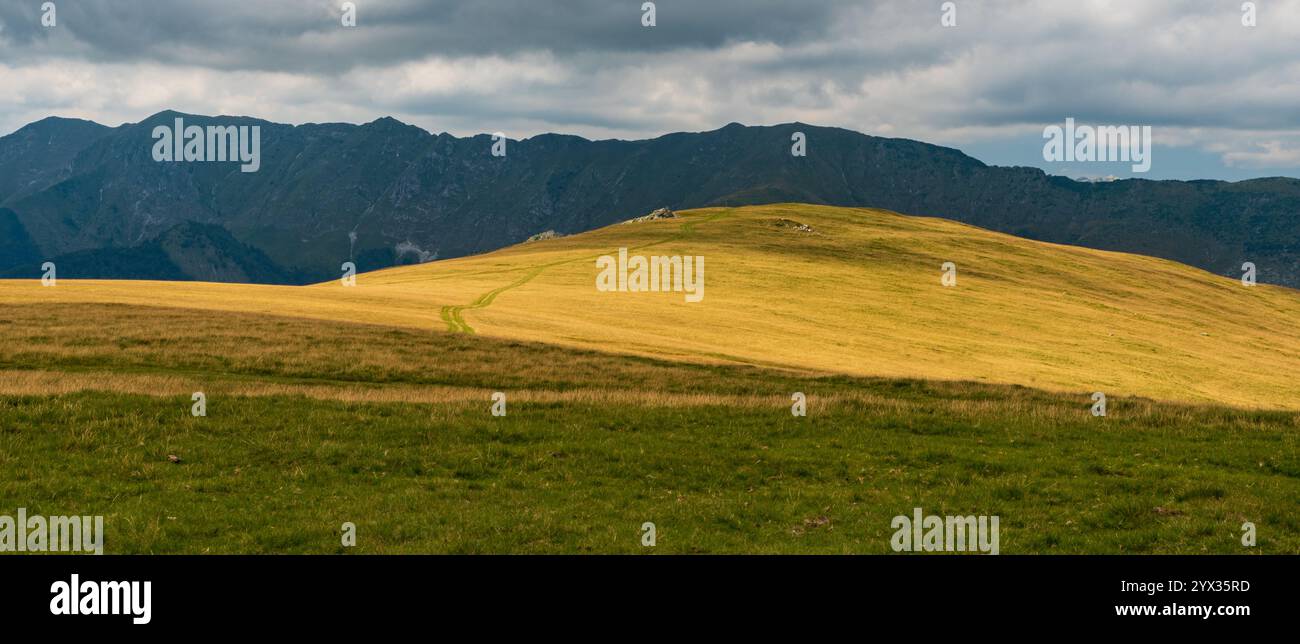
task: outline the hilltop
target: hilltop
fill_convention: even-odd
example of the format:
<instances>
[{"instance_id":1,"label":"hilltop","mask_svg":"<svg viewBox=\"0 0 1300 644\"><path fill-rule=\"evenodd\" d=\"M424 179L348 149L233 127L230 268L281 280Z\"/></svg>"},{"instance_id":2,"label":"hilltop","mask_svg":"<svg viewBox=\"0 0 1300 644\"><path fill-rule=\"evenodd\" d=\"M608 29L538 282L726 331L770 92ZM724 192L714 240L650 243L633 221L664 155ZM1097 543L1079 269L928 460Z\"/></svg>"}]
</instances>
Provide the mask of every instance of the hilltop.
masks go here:
<instances>
[{"instance_id":1,"label":"hilltop","mask_svg":"<svg viewBox=\"0 0 1300 644\"><path fill-rule=\"evenodd\" d=\"M1292 375L1297 372L1299 295L1285 287L1251 286L1170 261L1029 241L949 221L871 210L783 204L759 207L706 209L533 242L483 255L360 274L353 288L334 281L300 287L198 282L0 280L0 470L0 504L45 514L86 506L105 516L107 552L194 553L610 552L888 553L893 518L919 507L942 514L1000 516L1002 553L1300 553L1298 414ZM692 303L680 292L597 291L598 261L625 248L630 256L689 256L706 267L703 297ZM211 253L211 236L172 235L160 254L190 245L189 259ZM338 526L346 520L359 528L356 548L340 548ZM649 550L639 539L645 521L657 525L659 545ZM1244 523L1259 526L1257 547L1242 546ZM1091 414L1095 390L1108 394L1107 415ZM957 285L941 285L941 265L956 264ZM205 415L193 415L197 393L204 394Z\"/></svg>"},{"instance_id":2,"label":"hilltop","mask_svg":"<svg viewBox=\"0 0 1300 644\"><path fill-rule=\"evenodd\" d=\"M489 336L695 363L749 365L819 373L1014 384L1061 392L1139 395L1163 400L1293 409L1300 408L1290 376L1300 368L1300 293L1276 286L1253 286L1161 259L1030 241L941 219L913 217L877 210L782 204L679 212L677 218L611 226L583 234L532 242L487 254L360 274L352 289L335 280L305 287L195 283L62 280L57 288L41 288L37 282L0 281L0 301L7 305L56 302L149 305L280 315ZM596 290L597 256L616 254L621 247L643 254L703 256L707 261L705 297L694 304L677 293L609 293ZM947 288L939 282L944 262L956 264L958 285Z\"/></svg>"}]
</instances>

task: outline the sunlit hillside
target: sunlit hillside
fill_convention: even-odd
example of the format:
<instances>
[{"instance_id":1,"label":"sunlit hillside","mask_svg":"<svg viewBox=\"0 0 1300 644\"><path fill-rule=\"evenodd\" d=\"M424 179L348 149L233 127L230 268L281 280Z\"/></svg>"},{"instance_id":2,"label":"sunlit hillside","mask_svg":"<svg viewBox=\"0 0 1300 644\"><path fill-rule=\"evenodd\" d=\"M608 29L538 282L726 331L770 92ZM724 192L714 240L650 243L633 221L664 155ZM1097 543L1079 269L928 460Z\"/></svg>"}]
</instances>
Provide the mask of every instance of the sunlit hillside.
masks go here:
<instances>
[{"instance_id":1,"label":"sunlit hillside","mask_svg":"<svg viewBox=\"0 0 1300 644\"><path fill-rule=\"evenodd\" d=\"M694 362L740 363L849 374L1009 383L1069 392L1141 395L1161 399L1300 409L1294 376L1300 369L1300 292L1272 286L1253 286L1159 259L1034 242L940 219L910 217L876 210L786 204L757 207L689 211L676 218L616 225L580 235L524 244L484 255L357 275L355 288L335 281L306 288L198 283L79 281L63 274L52 289L34 281L0 281L0 303L122 303L266 313L495 336ZM632 255L703 256L706 268L703 301L689 303L681 292L649 293L600 292L596 287L598 255L616 255L621 247ZM943 263L956 265L956 286L941 285Z\"/></svg>"}]
</instances>

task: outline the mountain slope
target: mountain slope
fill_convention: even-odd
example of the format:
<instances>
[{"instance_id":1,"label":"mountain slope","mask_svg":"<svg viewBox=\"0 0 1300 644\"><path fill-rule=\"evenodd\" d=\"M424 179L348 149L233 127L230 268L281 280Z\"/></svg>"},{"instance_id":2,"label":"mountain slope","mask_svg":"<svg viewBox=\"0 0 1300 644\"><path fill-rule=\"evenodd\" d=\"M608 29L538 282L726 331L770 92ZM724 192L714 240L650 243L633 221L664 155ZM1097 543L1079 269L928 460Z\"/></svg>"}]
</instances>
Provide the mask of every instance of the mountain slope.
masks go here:
<instances>
[{"instance_id":1,"label":"mountain slope","mask_svg":"<svg viewBox=\"0 0 1300 644\"><path fill-rule=\"evenodd\" d=\"M35 267L41 263L41 252L30 237L15 212L6 208L0 208L0 267ZM4 269L0 269L2 275Z\"/></svg>"},{"instance_id":2,"label":"mountain slope","mask_svg":"<svg viewBox=\"0 0 1300 644\"><path fill-rule=\"evenodd\" d=\"M56 257L51 260L56 266L58 277L65 279L164 279L168 280L252 283L294 281L297 277L274 264L264 253L238 241L227 231L219 226L185 222L170 228L157 237L137 246L88 249ZM0 278L37 278L44 272L38 268L43 262L30 261L0 273Z\"/></svg>"},{"instance_id":3,"label":"mountain slope","mask_svg":"<svg viewBox=\"0 0 1300 644\"><path fill-rule=\"evenodd\" d=\"M11 134L0 138L0 200L0 204L45 189L68 175L71 163L78 153L110 131L108 127L86 120L50 117L23 127Z\"/></svg>"},{"instance_id":4,"label":"mountain slope","mask_svg":"<svg viewBox=\"0 0 1300 644\"><path fill-rule=\"evenodd\" d=\"M334 277L343 261L354 261L362 270L479 253L517 243L548 229L567 234L594 229L665 206L675 209L759 204L786 201L877 208L952 219L1028 238L1165 257L1224 275L1239 275L1243 261L1256 263L1260 281L1300 287L1300 180L1278 178L1232 183L1128 180L1109 183L1080 183L1030 168L991 167L950 148L798 123L767 127L728 126L711 132L672 134L646 141L600 141L550 134L509 142L505 159L490 155L491 137L435 135L386 117L364 125L332 124L283 125L242 117L211 117L166 112L101 133L65 123L67 144L22 182L28 188L4 200L43 259L86 249L139 245L185 220L217 225L264 252L288 274L319 280ZM262 167L257 173L240 173L232 163L157 163L150 158L152 127L172 124L177 117L189 125L244 124L262 127ZM0 138L0 176L13 176L31 164L17 153L17 137ZM808 157L791 157L789 141L794 131L807 134Z\"/></svg>"},{"instance_id":5,"label":"mountain slope","mask_svg":"<svg viewBox=\"0 0 1300 644\"><path fill-rule=\"evenodd\" d=\"M584 234L526 244L488 254L358 275L356 288L333 281L308 287L132 282L63 281L54 289L31 282L0 282L0 303L106 302L265 313L464 332L688 361L755 364L834 373L1009 383L1080 394L1085 403L1090 392L1143 395L1161 399L1298 409L1292 376L1300 367L1300 295L1286 288L1250 286L1169 261L1030 241L945 220L903 216L881 211L787 204L692 211L677 218L611 226ZM706 264L704 300L692 304L680 293L609 293L596 290L597 258L626 247L632 255L703 255ZM956 263L957 286L941 286L941 264Z\"/></svg>"}]
</instances>

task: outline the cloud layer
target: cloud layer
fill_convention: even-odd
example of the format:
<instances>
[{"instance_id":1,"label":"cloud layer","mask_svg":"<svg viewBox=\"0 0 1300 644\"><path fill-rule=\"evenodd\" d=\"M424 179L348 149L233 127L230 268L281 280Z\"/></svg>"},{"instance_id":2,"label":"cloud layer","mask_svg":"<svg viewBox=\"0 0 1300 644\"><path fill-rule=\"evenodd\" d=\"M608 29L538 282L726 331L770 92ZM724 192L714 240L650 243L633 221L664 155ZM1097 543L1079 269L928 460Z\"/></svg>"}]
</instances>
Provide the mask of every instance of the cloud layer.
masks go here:
<instances>
[{"instance_id":1,"label":"cloud layer","mask_svg":"<svg viewBox=\"0 0 1300 644\"><path fill-rule=\"evenodd\" d=\"M1139 2L1128 0L955 0L957 26L942 27L940 1L658 0L655 28L642 27L642 0L357 0L357 27L342 27L340 1L212 2L197 0L57 0L57 26L42 27L40 1L0 0L0 133L52 114L87 118L115 126L169 108L198 113L247 114L284 122L368 121L388 114L434 132L471 133L502 131L516 138L552 130L597 138L642 138L671 131L713 129L733 120L752 124L801 121L996 152L991 162L1041 163L1039 136L1044 126L1065 121L1153 126L1158 153L1202 159L1179 171L1209 176L1300 172L1300 0L1259 1L1255 27L1243 27L1241 2L1210 0Z\"/></svg>"}]
</instances>

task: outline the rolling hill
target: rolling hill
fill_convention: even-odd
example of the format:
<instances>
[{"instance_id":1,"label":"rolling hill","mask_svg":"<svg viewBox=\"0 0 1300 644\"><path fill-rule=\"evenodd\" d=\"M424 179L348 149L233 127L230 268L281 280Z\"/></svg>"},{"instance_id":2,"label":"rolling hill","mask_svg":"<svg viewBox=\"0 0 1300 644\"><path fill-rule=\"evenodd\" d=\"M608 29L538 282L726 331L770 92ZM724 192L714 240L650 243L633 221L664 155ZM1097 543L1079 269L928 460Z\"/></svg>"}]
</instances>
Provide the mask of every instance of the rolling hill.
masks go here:
<instances>
[{"instance_id":1,"label":"rolling hill","mask_svg":"<svg viewBox=\"0 0 1300 644\"><path fill-rule=\"evenodd\" d=\"M780 204L758 207L705 209L515 246L488 254L359 274L353 288L336 281L301 287L199 282L0 280L0 505L52 516L82 508L104 515L108 553L575 553L890 553L893 518L913 511L1001 517L1001 553L1299 553L1300 415L1294 389L1300 296L1286 288L1243 284L1169 261L1030 241L951 222L872 210ZM597 291L598 257L636 254L705 257L703 298L691 303L682 292ZM1090 414L1092 391L1108 395L1107 416ZM344 521L357 527L356 547L339 545ZM956 264L957 284L941 285L941 265ZM640 541L645 521L657 525L657 546ZM1259 527L1256 545L1242 545L1244 524ZM790 413L802 393L807 416Z\"/></svg>"},{"instance_id":2,"label":"rolling hill","mask_svg":"<svg viewBox=\"0 0 1300 644\"><path fill-rule=\"evenodd\" d=\"M336 280L306 287L197 283L63 280L52 289L33 281L0 281L0 304L126 304L289 316L488 336L694 363L748 365L816 373L1015 384L1051 391L1152 397L1161 400L1300 410L1291 375L1300 370L1300 294L1287 288L1243 283L1165 260L1026 240L946 220L905 216L876 210L781 204L755 207L705 209L680 213L678 218L614 225L584 234L529 243L483 255L364 273L351 288ZM633 254L703 256L707 266L703 301L687 302L681 293L598 292L596 257L617 254L621 247ZM945 288L940 280L944 262L956 264L957 285Z\"/></svg>"}]
</instances>

